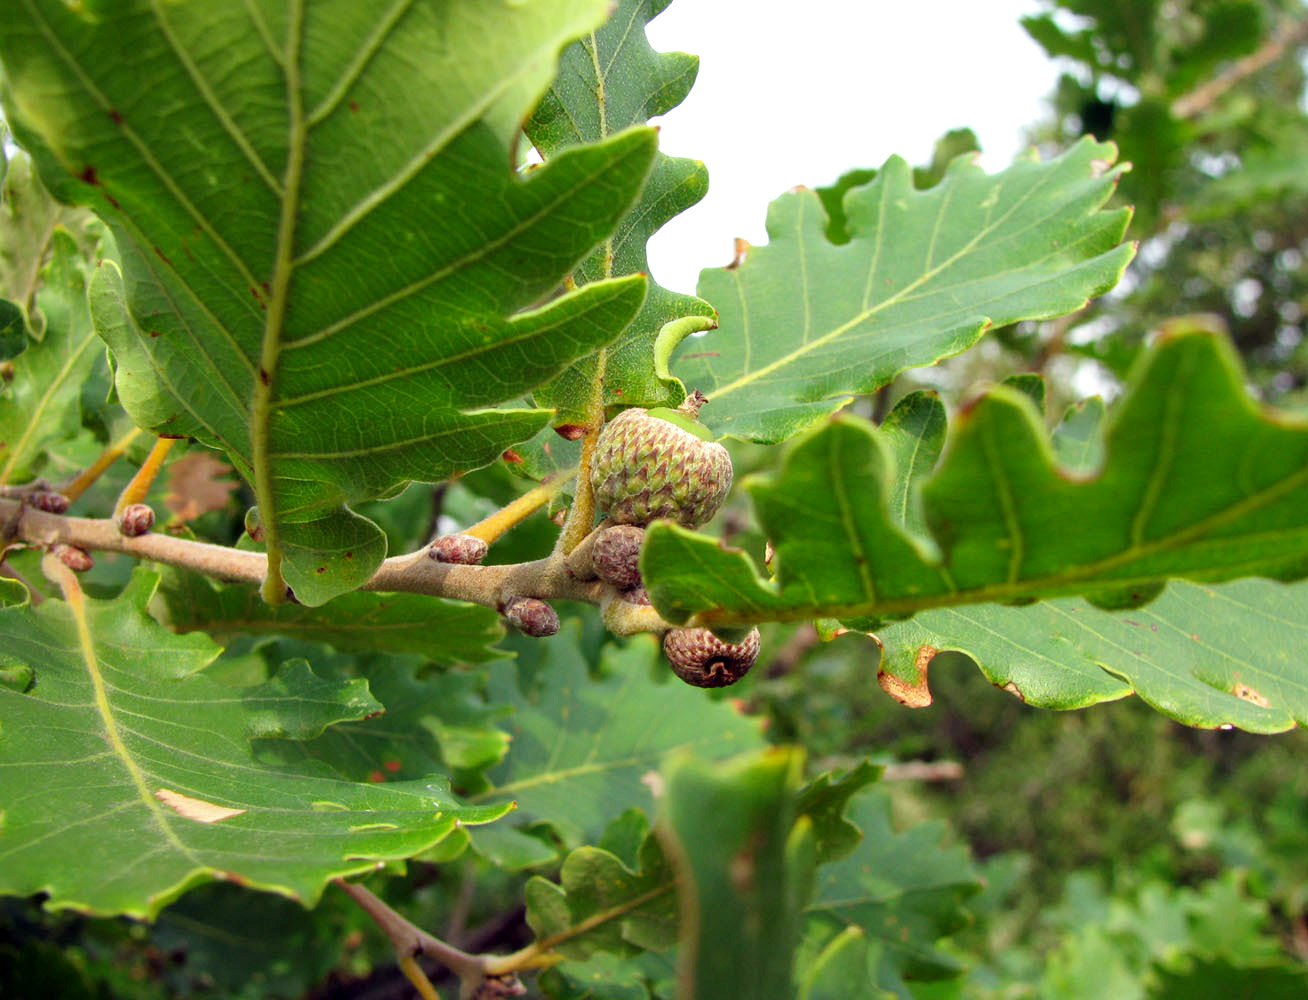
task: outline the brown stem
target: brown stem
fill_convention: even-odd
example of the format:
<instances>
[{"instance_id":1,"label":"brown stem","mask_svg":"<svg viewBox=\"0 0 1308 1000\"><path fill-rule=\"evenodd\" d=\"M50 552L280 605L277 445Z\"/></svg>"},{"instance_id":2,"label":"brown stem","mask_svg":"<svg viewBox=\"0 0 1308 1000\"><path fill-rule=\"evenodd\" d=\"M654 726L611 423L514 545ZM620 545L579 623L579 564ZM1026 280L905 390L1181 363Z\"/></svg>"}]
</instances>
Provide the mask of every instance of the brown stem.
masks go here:
<instances>
[{"instance_id":1,"label":"brown stem","mask_svg":"<svg viewBox=\"0 0 1308 1000\"><path fill-rule=\"evenodd\" d=\"M1226 92L1242 81L1283 56L1287 51L1308 39L1308 16L1288 25L1256 51L1238 60L1217 76L1175 100L1170 108L1173 116L1181 119L1194 117L1205 111Z\"/></svg>"},{"instance_id":2,"label":"brown stem","mask_svg":"<svg viewBox=\"0 0 1308 1000\"><path fill-rule=\"evenodd\" d=\"M265 554L178 538L154 531L134 538L123 535L114 519L90 519L51 514L31 507L18 500L0 499L0 543L16 541L46 549L60 543L81 549L116 552L187 569L224 580L258 584L265 578L267 563ZM486 566L441 563L431 559L426 549L386 559L362 590L418 593L476 603L499 611L515 596L579 601L599 605L614 593L613 588L599 580L579 581L568 571L566 558L558 553L533 562ZM667 627L649 607L642 613L659 633Z\"/></svg>"},{"instance_id":3,"label":"brown stem","mask_svg":"<svg viewBox=\"0 0 1308 1000\"><path fill-rule=\"evenodd\" d=\"M485 957L472 955L452 946L424 931L405 918L361 884L347 882L341 878L335 878L334 883L351 897L388 936L401 960L401 967L409 976L409 970L404 967L403 960L422 954L437 960L454 972L463 983L480 984L487 976L487 963Z\"/></svg>"}]
</instances>

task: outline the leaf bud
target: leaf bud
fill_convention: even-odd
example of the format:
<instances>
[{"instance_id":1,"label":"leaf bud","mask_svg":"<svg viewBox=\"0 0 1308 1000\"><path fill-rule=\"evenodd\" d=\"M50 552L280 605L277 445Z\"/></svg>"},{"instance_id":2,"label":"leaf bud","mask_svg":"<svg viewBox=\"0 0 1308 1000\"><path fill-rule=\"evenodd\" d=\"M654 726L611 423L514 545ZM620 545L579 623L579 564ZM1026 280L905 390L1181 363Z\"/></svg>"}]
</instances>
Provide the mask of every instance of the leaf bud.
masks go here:
<instances>
[{"instance_id":1,"label":"leaf bud","mask_svg":"<svg viewBox=\"0 0 1308 1000\"><path fill-rule=\"evenodd\" d=\"M252 507L247 510L244 519L244 526L247 534L254 542L262 542L264 539L264 533L260 521L257 507Z\"/></svg>"},{"instance_id":2,"label":"leaf bud","mask_svg":"<svg viewBox=\"0 0 1308 1000\"><path fill-rule=\"evenodd\" d=\"M90 554L81 548L63 543L59 543L53 546L52 550L55 555L66 567L75 572L83 572L91 569L94 565L94 561Z\"/></svg>"},{"instance_id":3,"label":"leaf bud","mask_svg":"<svg viewBox=\"0 0 1308 1000\"><path fill-rule=\"evenodd\" d=\"M760 636L757 628L752 629L740 643L730 643L716 636L707 628L672 628L664 635L663 650L676 675L687 683L699 687L721 687L736 683L753 667L760 649Z\"/></svg>"},{"instance_id":4,"label":"leaf bud","mask_svg":"<svg viewBox=\"0 0 1308 1000\"><path fill-rule=\"evenodd\" d=\"M488 543L482 539L468 534L453 534L439 537L432 542L428 550L429 557L438 562L452 564L472 565L481 563L489 549Z\"/></svg>"},{"instance_id":5,"label":"leaf bud","mask_svg":"<svg viewBox=\"0 0 1308 1000\"><path fill-rule=\"evenodd\" d=\"M505 604L502 613L507 622L528 636L537 637L544 637L556 634L559 630L560 624L558 615L551 605L537 598L523 597L514 597Z\"/></svg>"},{"instance_id":6,"label":"leaf bud","mask_svg":"<svg viewBox=\"0 0 1308 1000\"><path fill-rule=\"evenodd\" d=\"M137 537L146 533L152 528L155 520L155 515L153 510L149 505L137 503L126 506L118 517L118 528L123 535L129 537Z\"/></svg>"},{"instance_id":7,"label":"leaf bud","mask_svg":"<svg viewBox=\"0 0 1308 1000\"><path fill-rule=\"evenodd\" d=\"M54 491L40 490L28 495L27 502L30 507L52 514L64 514L68 508L70 501L62 494Z\"/></svg>"}]
</instances>

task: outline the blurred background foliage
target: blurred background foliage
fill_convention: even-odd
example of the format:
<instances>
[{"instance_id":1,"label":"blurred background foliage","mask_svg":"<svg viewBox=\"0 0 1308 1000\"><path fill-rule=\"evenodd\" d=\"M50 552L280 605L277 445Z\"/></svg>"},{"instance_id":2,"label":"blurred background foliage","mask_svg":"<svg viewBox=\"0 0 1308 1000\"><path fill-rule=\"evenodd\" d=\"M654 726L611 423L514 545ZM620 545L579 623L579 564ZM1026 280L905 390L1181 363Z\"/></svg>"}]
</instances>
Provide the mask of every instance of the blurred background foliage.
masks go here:
<instances>
[{"instance_id":1,"label":"blurred background foliage","mask_svg":"<svg viewBox=\"0 0 1308 1000\"><path fill-rule=\"evenodd\" d=\"M886 780L897 829L944 819L948 841L969 849L984 888L966 903L974 922L941 944L966 972L959 979L909 980L904 995L919 998L1304 997L1308 984L1308 733L1269 737L1182 728L1132 698L1078 713L1035 712L991 685L962 658L938 657L932 671L933 705L912 711L887 698L876 683L877 646L857 633L824 644L811 627L775 627L764 638L765 659L731 695L766 720L768 740L804 744L814 773L869 758L888 765ZM1132 165L1116 198L1136 208L1131 231L1141 248L1121 287L1070 318L1000 330L960 358L907 376L855 406L878 417L904 392L929 384L954 407L978 385L1027 371L1046 377L1051 419L1073 400L1095 392L1111 397L1156 323L1172 315L1208 311L1224 318L1248 367L1251 390L1270 405L1308 407L1308 117L1304 106L1308 11L1297 0L1051 0L1023 25L1063 71L1044 120L1032 124L1029 137L1044 155L1057 153L1085 134L1115 141ZM265 997L378 1000L411 996L386 940L352 903L332 891L315 910L218 883L185 894L154 926L42 911L36 901L0 900L0 997L90 998ZM376 888L407 917L467 950L509 950L530 941L522 904L525 873L506 872L472 850L448 864L412 863ZM474 522L522 490L502 464L435 490L417 488L365 512L385 527L396 550L411 549L436 533ZM250 499L227 471L210 467L159 481L151 503L171 512L172 530L234 542ZM347 674L375 672L378 664L323 648L242 641L224 656L231 676L248 678L306 652ZM53 469L76 466L125 429L105 406L106 376L98 367L84 396L82 435L49 453ZM633 962L629 992L587 993L564 975L533 986L556 996L662 996L671 978L666 956ZM532 558L548 548L555 528L539 515L495 547L496 562ZM963 127L944 136L932 161L915 172L919 187L937 183L949 158L976 148L976 136ZM740 498L716 523L725 537L761 552L763 542ZM86 515L106 516L130 469L121 462L88 494ZM532 691L541 671L541 644L509 638L523 691ZM131 562L108 556L91 573L88 590L109 595L125 583ZM829 236L841 242L840 196L875 173L861 168L821 193L832 215ZM557 831L542 828L537 873L554 874L564 846ZM772 451L748 445L734 448L738 477L772 463ZM604 634L586 608L581 645L597 665ZM10 564L35 582L41 575L19 555ZM495 666L467 673L473 691ZM139 461L147 446L138 440L128 452Z\"/></svg>"}]
</instances>

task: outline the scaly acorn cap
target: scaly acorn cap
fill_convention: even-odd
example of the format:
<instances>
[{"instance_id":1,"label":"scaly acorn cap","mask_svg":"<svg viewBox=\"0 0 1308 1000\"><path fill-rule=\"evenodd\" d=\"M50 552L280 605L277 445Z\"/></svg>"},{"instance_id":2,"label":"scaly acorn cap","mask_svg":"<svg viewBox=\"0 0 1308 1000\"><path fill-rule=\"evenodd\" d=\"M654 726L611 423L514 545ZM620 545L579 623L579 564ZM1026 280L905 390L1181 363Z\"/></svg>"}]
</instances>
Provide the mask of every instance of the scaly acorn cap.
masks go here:
<instances>
[{"instance_id":1,"label":"scaly acorn cap","mask_svg":"<svg viewBox=\"0 0 1308 1000\"><path fill-rule=\"evenodd\" d=\"M728 686L740 680L754 665L760 649L760 635L757 628L752 629L740 643L728 643L705 628L672 628L665 634L663 644L664 652L676 675L688 684L704 688Z\"/></svg>"},{"instance_id":2,"label":"scaly acorn cap","mask_svg":"<svg viewBox=\"0 0 1308 1000\"><path fill-rule=\"evenodd\" d=\"M707 430L693 418L704 398L695 391L680 410L630 408L604 425L598 438L591 478L598 510L618 524L645 525L656 519L666 518L691 528L701 525L713 518L732 484L732 464L726 448L710 439Z\"/></svg>"}]
</instances>

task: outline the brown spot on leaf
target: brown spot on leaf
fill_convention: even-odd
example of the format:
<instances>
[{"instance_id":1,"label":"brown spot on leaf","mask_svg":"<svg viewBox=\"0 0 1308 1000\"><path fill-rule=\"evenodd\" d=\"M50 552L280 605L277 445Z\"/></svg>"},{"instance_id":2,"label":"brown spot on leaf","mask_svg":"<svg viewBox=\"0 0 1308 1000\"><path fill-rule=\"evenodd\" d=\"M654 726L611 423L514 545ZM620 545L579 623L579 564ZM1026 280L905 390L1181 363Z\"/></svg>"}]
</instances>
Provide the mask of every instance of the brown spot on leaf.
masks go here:
<instances>
[{"instance_id":1,"label":"brown spot on leaf","mask_svg":"<svg viewBox=\"0 0 1308 1000\"><path fill-rule=\"evenodd\" d=\"M1237 680L1232 689L1231 693L1237 697L1265 708L1270 707L1270 701L1258 691L1252 687Z\"/></svg>"},{"instance_id":2,"label":"brown spot on leaf","mask_svg":"<svg viewBox=\"0 0 1308 1000\"><path fill-rule=\"evenodd\" d=\"M375 783L383 783L385 780L385 774L381 771L375 769L369 772L368 779L369 781Z\"/></svg>"},{"instance_id":3,"label":"brown spot on leaf","mask_svg":"<svg viewBox=\"0 0 1308 1000\"><path fill-rule=\"evenodd\" d=\"M262 384L266 386L270 384L270 376L266 369L261 367L259 370L259 378Z\"/></svg>"},{"instance_id":4,"label":"brown spot on leaf","mask_svg":"<svg viewBox=\"0 0 1308 1000\"><path fill-rule=\"evenodd\" d=\"M80 179L86 183L97 187L100 183L96 169L93 165L89 165L84 168L80 174Z\"/></svg>"},{"instance_id":5,"label":"brown spot on leaf","mask_svg":"<svg viewBox=\"0 0 1308 1000\"><path fill-rule=\"evenodd\" d=\"M555 432L568 441L575 441L580 439L585 434L586 429L583 425L575 424L562 424L554 427Z\"/></svg>"},{"instance_id":6,"label":"brown spot on leaf","mask_svg":"<svg viewBox=\"0 0 1308 1000\"><path fill-rule=\"evenodd\" d=\"M734 241L733 249L734 253L732 261L725 268L731 270L739 268L746 260L751 244L743 238L737 237Z\"/></svg>"},{"instance_id":7,"label":"brown spot on leaf","mask_svg":"<svg viewBox=\"0 0 1308 1000\"><path fill-rule=\"evenodd\" d=\"M203 823L212 823L243 814L246 810L226 807L182 794L162 787L155 792L155 797L172 808L182 817Z\"/></svg>"},{"instance_id":8,"label":"brown spot on leaf","mask_svg":"<svg viewBox=\"0 0 1308 1000\"><path fill-rule=\"evenodd\" d=\"M1002 684L1002 689L1015 696L1025 703L1026 700L1023 694L1014 682L1010 681L1003 685Z\"/></svg>"},{"instance_id":9,"label":"brown spot on leaf","mask_svg":"<svg viewBox=\"0 0 1308 1000\"><path fill-rule=\"evenodd\" d=\"M911 683L881 668L878 673L878 682L884 691L897 701L909 707L917 708L930 706L934 701L928 686L928 670L931 661L938 651L935 647L925 644L919 648L913 665L917 676L916 682Z\"/></svg>"},{"instance_id":10,"label":"brown spot on leaf","mask_svg":"<svg viewBox=\"0 0 1308 1000\"><path fill-rule=\"evenodd\" d=\"M109 116L115 123L120 125L123 124L124 119L122 114L117 109L111 108L108 112Z\"/></svg>"},{"instance_id":11,"label":"brown spot on leaf","mask_svg":"<svg viewBox=\"0 0 1308 1000\"><path fill-rule=\"evenodd\" d=\"M327 568L326 566L319 566L315 571L316 574L322 574L326 572Z\"/></svg>"},{"instance_id":12,"label":"brown spot on leaf","mask_svg":"<svg viewBox=\"0 0 1308 1000\"><path fill-rule=\"evenodd\" d=\"M359 105L355 100L351 99L348 103L348 107L351 112L359 112Z\"/></svg>"},{"instance_id":13,"label":"brown spot on leaf","mask_svg":"<svg viewBox=\"0 0 1308 1000\"><path fill-rule=\"evenodd\" d=\"M162 262L171 267L173 266L171 260L157 247L153 247L152 249Z\"/></svg>"},{"instance_id":14,"label":"brown spot on leaf","mask_svg":"<svg viewBox=\"0 0 1308 1000\"><path fill-rule=\"evenodd\" d=\"M501 456L504 461L511 464L517 464L523 462L523 458L521 454L514 449L507 449Z\"/></svg>"},{"instance_id":15,"label":"brown spot on leaf","mask_svg":"<svg viewBox=\"0 0 1308 1000\"><path fill-rule=\"evenodd\" d=\"M721 356L720 352L712 351L706 351L697 353L684 355L682 360L687 360L700 358L719 357Z\"/></svg>"},{"instance_id":16,"label":"brown spot on leaf","mask_svg":"<svg viewBox=\"0 0 1308 1000\"><path fill-rule=\"evenodd\" d=\"M401 770L403 765L401 761L394 759L383 761L383 767L388 771L393 772L397 772Z\"/></svg>"}]
</instances>

